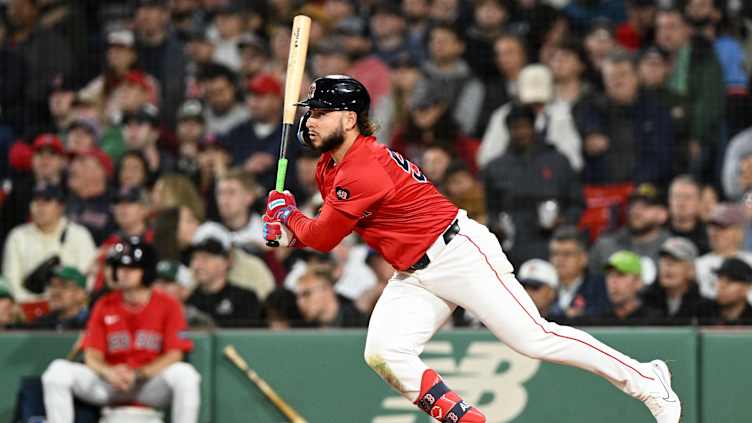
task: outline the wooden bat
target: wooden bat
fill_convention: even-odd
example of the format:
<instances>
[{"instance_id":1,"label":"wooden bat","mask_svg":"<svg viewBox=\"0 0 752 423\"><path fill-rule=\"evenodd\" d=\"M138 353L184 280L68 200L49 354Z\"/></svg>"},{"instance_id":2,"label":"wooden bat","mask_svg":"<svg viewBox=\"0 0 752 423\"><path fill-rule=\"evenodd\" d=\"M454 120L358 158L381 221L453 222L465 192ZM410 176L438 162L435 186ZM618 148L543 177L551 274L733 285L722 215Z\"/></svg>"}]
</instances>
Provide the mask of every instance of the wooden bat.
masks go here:
<instances>
[{"instance_id":1,"label":"wooden bat","mask_svg":"<svg viewBox=\"0 0 752 423\"><path fill-rule=\"evenodd\" d=\"M299 100L301 85L305 67L310 32L311 20L308 16L300 15L294 17L286 73L282 126L281 144L277 168L276 183L276 191L283 193L288 162L286 157L288 141L292 133L297 108L296 104ZM267 245L271 247L279 246L278 241L268 241Z\"/></svg>"},{"instance_id":2,"label":"wooden bat","mask_svg":"<svg viewBox=\"0 0 752 423\"><path fill-rule=\"evenodd\" d=\"M307 423L307 421L301 416L275 392L271 386L256 373L253 369L249 368L245 360L239 354L233 345L229 345L224 348L224 355L237 367L246 374L246 375L259 389L275 406L279 410L287 417L291 423Z\"/></svg>"}]
</instances>

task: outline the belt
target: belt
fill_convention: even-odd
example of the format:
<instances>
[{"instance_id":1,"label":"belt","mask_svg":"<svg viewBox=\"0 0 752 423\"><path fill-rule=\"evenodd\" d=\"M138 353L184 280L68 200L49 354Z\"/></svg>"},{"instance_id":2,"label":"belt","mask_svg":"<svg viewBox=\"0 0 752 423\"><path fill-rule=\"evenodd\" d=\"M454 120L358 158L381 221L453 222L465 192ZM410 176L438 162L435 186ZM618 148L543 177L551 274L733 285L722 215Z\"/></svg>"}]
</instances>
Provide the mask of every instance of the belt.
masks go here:
<instances>
[{"instance_id":1,"label":"belt","mask_svg":"<svg viewBox=\"0 0 752 423\"><path fill-rule=\"evenodd\" d=\"M451 240L459 233L460 229L458 219L456 219L442 235L440 239L443 240L444 246L448 245ZM411 272L424 269L429 265L431 261L427 252L422 257L407 269L408 272Z\"/></svg>"}]
</instances>

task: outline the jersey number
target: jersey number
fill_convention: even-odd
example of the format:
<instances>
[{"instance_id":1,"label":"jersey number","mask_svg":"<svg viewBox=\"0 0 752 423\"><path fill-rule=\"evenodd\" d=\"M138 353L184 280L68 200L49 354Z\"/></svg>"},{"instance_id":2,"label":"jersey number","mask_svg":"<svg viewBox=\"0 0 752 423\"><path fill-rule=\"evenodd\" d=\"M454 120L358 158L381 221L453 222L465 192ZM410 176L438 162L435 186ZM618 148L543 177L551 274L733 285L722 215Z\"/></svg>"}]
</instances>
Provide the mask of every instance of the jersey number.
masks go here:
<instances>
[{"instance_id":1,"label":"jersey number","mask_svg":"<svg viewBox=\"0 0 752 423\"><path fill-rule=\"evenodd\" d=\"M428 181L425 175L421 171L418 166L406 159L399 153L391 149L388 149L389 153L391 157L404 171L412 176L416 181L420 183L424 183Z\"/></svg>"}]
</instances>

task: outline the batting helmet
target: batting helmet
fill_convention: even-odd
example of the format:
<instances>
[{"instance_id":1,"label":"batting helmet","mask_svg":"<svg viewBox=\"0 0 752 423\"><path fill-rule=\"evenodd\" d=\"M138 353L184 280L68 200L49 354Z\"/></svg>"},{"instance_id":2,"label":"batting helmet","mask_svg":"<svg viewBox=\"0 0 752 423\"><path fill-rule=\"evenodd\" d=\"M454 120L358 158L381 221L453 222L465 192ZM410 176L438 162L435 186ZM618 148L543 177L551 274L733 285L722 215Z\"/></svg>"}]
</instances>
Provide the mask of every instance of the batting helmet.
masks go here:
<instances>
[{"instance_id":1,"label":"batting helmet","mask_svg":"<svg viewBox=\"0 0 752 423\"><path fill-rule=\"evenodd\" d=\"M113 266L113 273L116 273L117 267L124 267L139 268L143 270L142 282L144 286L150 286L156 278L157 253L152 246L142 241L140 237L130 237L115 244L110 250L107 257L107 264Z\"/></svg>"},{"instance_id":2,"label":"batting helmet","mask_svg":"<svg viewBox=\"0 0 752 423\"><path fill-rule=\"evenodd\" d=\"M370 110L370 96L365 86L354 78L344 75L329 75L315 79L310 87L308 98L296 105L312 108L341 111L345 110L359 113ZM310 116L310 110L300 120L298 132L298 140L306 146L311 146L306 122Z\"/></svg>"}]
</instances>

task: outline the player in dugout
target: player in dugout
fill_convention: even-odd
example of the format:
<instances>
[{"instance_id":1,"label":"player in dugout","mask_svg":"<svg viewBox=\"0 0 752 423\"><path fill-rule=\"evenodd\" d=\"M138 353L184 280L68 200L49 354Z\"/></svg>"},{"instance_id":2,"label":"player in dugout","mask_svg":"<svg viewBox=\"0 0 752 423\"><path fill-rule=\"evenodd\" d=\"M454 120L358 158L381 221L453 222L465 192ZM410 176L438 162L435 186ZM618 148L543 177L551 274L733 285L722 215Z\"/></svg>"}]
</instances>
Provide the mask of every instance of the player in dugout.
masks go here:
<instances>
[{"instance_id":1,"label":"player in dugout","mask_svg":"<svg viewBox=\"0 0 752 423\"><path fill-rule=\"evenodd\" d=\"M470 311L505 344L529 357L578 367L603 377L625 393L645 403L658 423L678 423L681 413L680 400L672 389L669 369L663 361L639 362L600 342L586 332L546 321L515 277L514 270L494 235L484 226L474 221L438 192L418 167L398 153L379 143L373 135L374 125L369 119L370 96L362 83L347 76L331 75L314 80L308 98L299 105L309 108L299 123L298 137L305 145L322 153L317 166L316 177L324 203L318 216L311 219L297 209L294 196L288 192L273 191L269 194L264 220L264 238L283 246L306 247L328 252L353 230L396 269L378 301L370 320L364 355L369 366L402 395L440 422L486 423L486 417L447 386L419 357L425 345L458 306Z\"/></svg>"},{"instance_id":2,"label":"player in dugout","mask_svg":"<svg viewBox=\"0 0 752 423\"><path fill-rule=\"evenodd\" d=\"M110 256L114 269L115 289L97 301L87 326L82 345L85 364L59 359L53 361L42 376L46 414L48 423L74 423L74 396L94 405L136 404L163 409L172 403L171 415L174 422L189 423L198 421L200 375L191 365L183 361L184 355L192 350L192 341L183 338L187 327L180 304L167 294L150 288L156 277L157 256L152 246L140 242L139 238L134 237L113 245Z\"/></svg>"}]
</instances>

